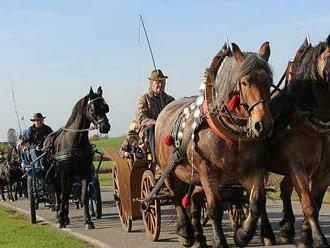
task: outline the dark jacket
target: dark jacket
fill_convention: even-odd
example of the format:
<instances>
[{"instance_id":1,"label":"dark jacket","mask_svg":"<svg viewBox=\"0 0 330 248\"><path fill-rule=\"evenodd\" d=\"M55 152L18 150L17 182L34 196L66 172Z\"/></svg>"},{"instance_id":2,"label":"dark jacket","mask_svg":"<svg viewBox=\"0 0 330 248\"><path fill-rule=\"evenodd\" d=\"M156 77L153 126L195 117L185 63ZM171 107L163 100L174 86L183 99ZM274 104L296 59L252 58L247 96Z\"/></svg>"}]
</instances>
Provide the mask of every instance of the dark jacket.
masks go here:
<instances>
[{"instance_id":1,"label":"dark jacket","mask_svg":"<svg viewBox=\"0 0 330 248\"><path fill-rule=\"evenodd\" d=\"M35 149L38 145L41 149L42 147L43 141L45 140L46 136L53 132L53 130L48 126L44 124L41 128L36 128L35 125L30 126L30 127L23 132L23 136L26 141L27 141L29 148L30 149Z\"/></svg>"},{"instance_id":2,"label":"dark jacket","mask_svg":"<svg viewBox=\"0 0 330 248\"><path fill-rule=\"evenodd\" d=\"M175 100L174 99L173 97L165 93L161 96L155 96L151 89L149 89L149 91L145 94L139 97L137 105L136 114L136 119L142 127L143 126L155 125L156 121L157 118L160 112L164 109L166 105Z\"/></svg>"}]
</instances>

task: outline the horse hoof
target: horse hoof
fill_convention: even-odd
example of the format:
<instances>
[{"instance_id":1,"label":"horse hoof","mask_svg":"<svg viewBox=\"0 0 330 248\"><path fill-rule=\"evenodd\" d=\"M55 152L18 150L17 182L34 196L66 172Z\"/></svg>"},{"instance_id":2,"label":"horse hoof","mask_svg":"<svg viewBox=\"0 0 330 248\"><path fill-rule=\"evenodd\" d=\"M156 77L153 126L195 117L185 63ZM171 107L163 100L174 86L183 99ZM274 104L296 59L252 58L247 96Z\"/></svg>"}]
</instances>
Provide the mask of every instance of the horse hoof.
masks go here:
<instances>
[{"instance_id":1,"label":"horse hoof","mask_svg":"<svg viewBox=\"0 0 330 248\"><path fill-rule=\"evenodd\" d=\"M95 229L95 227L93 223L87 223L89 224L85 224L85 229L89 230L94 229Z\"/></svg>"},{"instance_id":2,"label":"horse hoof","mask_svg":"<svg viewBox=\"0 0 330 248\"><path fill-rule=\"evenodd\" d=\"M192 247L194 243L194 240L192 239L187 239L183 237L179 236L179 241L182 246L187 247Z\"/></svg>"},{"instance_id":3,"label":"horse hoof","mask_svg":"<svg viewBox=\"0 0 330 248\"><path fill-rule=\"evenodd\" d=\"M205 236L195 236L195 241L193 247L196 248L207 248L207 244Z\"/></svg>"},{"instance_id":4,"label":"horse hoof","mask_svg":"<svg viewBox=\"0 0 330 248\"><path fill-rule=\"evenodd\" d=\"M281 235L278 239L277 243L280 245L294 244L294 239L292 238L282 236Z\"/></svg>"},{"instance_id":5,"label":"horse hoof","mask_svg":"<svg viewBox=\"0 0 330 248\"><path fill-rule=\"evenodd\" d=\"M63 229L61 228L66 228L66 225L63 223L58 223L58 228Z\"/></svg>"},{"instance_id":6,"label":"horse hoof","mask_svg":"<svg viewBox=\"0 0 330 248\"><path fill-rule=\"evenodd\" d=\"M272 246L276 245L276 240L269 238L262 237L261 240L261 241L264 247L265 246Z\"/></svg>"},{"instance_id":7,"label":"horse hoof","mask_svg":"<svg viewBox=\"0 0 330 248\"><path fill-rule=\"evenodd\" d=\"M65 225L70 225L71 223L70 224L70 219L68 219L65 221Z\"/></svg>"}]
</instances>

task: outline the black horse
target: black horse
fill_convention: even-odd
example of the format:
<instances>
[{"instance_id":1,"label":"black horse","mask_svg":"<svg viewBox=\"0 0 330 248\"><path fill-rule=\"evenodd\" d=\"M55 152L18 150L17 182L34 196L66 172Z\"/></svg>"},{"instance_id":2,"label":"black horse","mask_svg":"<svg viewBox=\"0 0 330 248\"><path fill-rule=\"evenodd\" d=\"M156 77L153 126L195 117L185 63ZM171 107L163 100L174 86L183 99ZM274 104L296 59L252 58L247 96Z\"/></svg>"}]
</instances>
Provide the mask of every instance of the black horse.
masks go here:
<instances>
[{"instance_id":1,"label":"black horse","mask_svg":"<svg viewBox=\"0 0 330 248\"><path fill-rule=\"evenodd\" d=\"M101 133L108 133L111 128L106 115L109 111L109 107L102 96L102 90L100 86L95 93L91 88L89 94L78 101L74 107L71 115L65 127L47 136L44 142L44 148L47 153L46 162L47 172L49 179L53 182L56 193L56 203L58 224L59 228L65 228L69 221L68 215L69 211L69 198L73 179L79 177L82 181L82 200L84 208L84 217L85 227L88 229L95 228L89 213L88 206L89 196L87 187L92 175L92 161L94 153L88 137L91 122L97 127Z\"/></svg>"},{"instance_id":2,"label":"black horse","mask_svg":"<svg viewBox=\"0 0 330 248\"><path fill-rule=\"evenodd\" d=\"M11 201L17 200L17 198L18 190L23 183L23 181L24 181L22 177L24 174L21 168L19 161L17 161L13 159L7 159L0 162L0 189L2 200L4 201L6 200L4 194L4 186L7 186L8 199ZM13 185L16 184L16 186L13 191ZM14 194L13 196L13 192L14 190Z\"/></svg>"}]
</instances>

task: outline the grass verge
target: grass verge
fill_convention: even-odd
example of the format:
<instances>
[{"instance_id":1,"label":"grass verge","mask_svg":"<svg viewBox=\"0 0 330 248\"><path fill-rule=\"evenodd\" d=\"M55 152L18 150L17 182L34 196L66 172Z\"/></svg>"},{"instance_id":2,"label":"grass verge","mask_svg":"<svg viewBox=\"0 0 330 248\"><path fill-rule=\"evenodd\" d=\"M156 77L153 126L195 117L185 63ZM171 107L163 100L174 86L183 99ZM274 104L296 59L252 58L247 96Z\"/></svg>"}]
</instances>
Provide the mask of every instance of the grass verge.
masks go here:
<instances>
[{"instance_id":1,"label":"grass verge","mask_svg":"<svg viewBox=\"0 0 330 248\"><path fill-rule=\"evenodd\" d=\"M46 247L50 248L52 247L56 248L60 247L63 248L67 248L94 247L87 244L82 241L74 239L74 238L67 234L51 228L46 226L34 225L30 224L25 218L15 213L14 211L3 208L0 208L0 248L14 248L25 247L42 248Z\"/></svg>"}]
</instances>

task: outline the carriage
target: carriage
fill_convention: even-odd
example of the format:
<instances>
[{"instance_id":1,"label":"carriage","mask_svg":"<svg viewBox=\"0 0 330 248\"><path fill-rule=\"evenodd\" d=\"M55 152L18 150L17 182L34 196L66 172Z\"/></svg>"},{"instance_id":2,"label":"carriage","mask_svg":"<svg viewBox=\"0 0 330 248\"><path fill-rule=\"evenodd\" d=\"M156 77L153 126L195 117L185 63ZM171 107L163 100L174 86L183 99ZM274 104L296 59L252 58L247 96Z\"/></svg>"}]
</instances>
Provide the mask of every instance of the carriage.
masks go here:
<instances>
[{"instance_id":1,"label":"carriage","mask_svg":"<svg viewBox=\"0 0 330 248\"><path fill-rule=\"evenodd\" d=\"M118 151L109 146L104 149L105 153L113 160L112 174L113 180L114 199L116 203L118 213L123 229L128 232L132 232L133 221L143 219L148 238L152 241L158 241L161 229L161 206L172 205L172 200L173 196L166 187L164 183L159 184L159 188L156 192L152 192L156 187L158 181L163 181L163 175L154 169L151 165L151 154L146 154L146 159L136 160L123 158L118 155ZM233 228L238 227L246 216L245 214L247 209L248 197L247 193L241 184L235 182L231 182L218 189L222 199L221 205L223 210L228 210L231 223ZM202 209L202 217L201 221L204 226L208 223L207 204L205 200Z\"/></svg>"},{"instance_id":2,"label":"carriage","mask_svg":"<svg viewBox=\"0 0 330 248\"><path fill-rule=\"evenodd\" d=\"M43 168L36 166L36 163L46 155L46 153L43 153L33 161L26 166L27 178L27 183L29 200L30 208L30 220L32 224L36 224L36 211L41 203L45 206L49 208L53 211L55 211L55 189L48 177L49 170L48 172ZM100 158L97 166L93 172L92 179L89 183L89 191L90 193L89 204L91 215L96 217L98 219L102 217L102 205L100 185L98 177L98 173L103 159L103 154L94 148L94 155L97 154ZM81 204L81 187L82 189L81 180L75 179L72 185L71 194L70 198L77 208L79 208Z\"/></svg>"}]
</instances>

